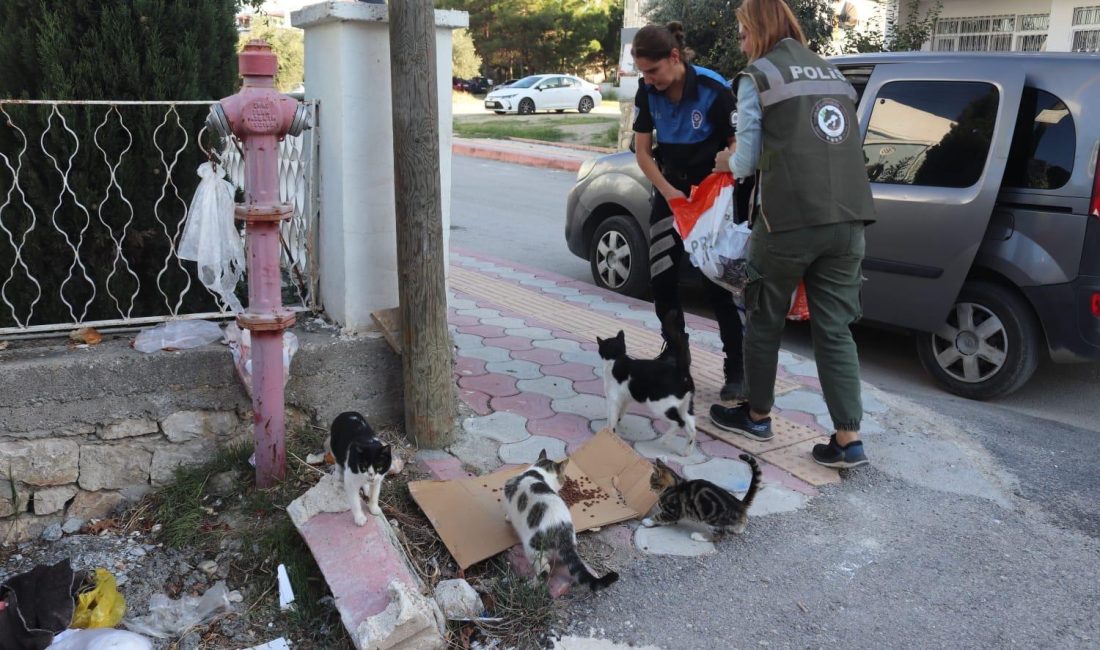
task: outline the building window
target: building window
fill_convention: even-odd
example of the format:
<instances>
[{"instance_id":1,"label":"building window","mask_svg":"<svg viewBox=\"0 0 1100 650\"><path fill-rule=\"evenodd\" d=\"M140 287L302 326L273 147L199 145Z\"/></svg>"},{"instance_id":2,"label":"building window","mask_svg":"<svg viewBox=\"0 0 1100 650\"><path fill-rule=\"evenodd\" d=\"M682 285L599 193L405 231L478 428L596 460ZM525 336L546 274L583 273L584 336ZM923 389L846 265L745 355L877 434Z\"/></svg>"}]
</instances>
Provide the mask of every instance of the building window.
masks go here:
<instances>
[{"instance_id":1,"label":"building window","mask_svg":"<svg viewBox=\"0 0 1100 650\"><path fill-rule=\"evenodd\" d=\"M1016 15L1000 15L958 18L946 18L938 20L932 49L938 51L1008 51L1012 49L1013 37L1016 27Z\"/></svg>"},{"instance_id":2,"label":"building window","mask_svg":"<svg viewBox=\"0 0 1100 650\"><path fill-rule=\"evenodd\" d=\"M1050 18L1049 14L1027 14L1018 16L1018 31L1024 32L1045 31L1049 30L1049 22Z\"/></svg>"},{"instance_id":3,"label":"building window","mask_svg":"<svg viewBox=\"0 0 1100 650\"><path fill-rule=\"evenodd\" d=\"M1100 30L1076 30L1074 34L1072 49L1075 52L1100 52Z\"/></svg>"},{"instance_id":4,"label":"building window","mask_svg":"<svg viewBox=\"0 0 1100 650\"><path fill-rule=\"evenodd\" d=\"M1016 51L1027 52L1036 52L1043 51L1047 38L1047 34L1023 34L1016 37Z\"/></svg>"},{"instance_id":5,"label":"building window","mask_svg":"<svg viewBox=\"0 0 1100 650\"><path fill-rule=\"evenodd\" d=\"M1100 6L1091 6L1089 7L1078 7L1074 9L1072 25L1075 26L1100 24Z\"/></svg>"},{"instance_id":6,"label":"building window","mask_svg":"<svg viewBox=\"0 0 1100 650\"><path fill-rule=\"evenodd\" d=\"M1072 51L1079 52L1100 52L1100 29L1074 29ZM1090 6L1086 7L1078 7L1074 9L1072 24L1075 28L1082 26L1100 25L1100 6Z\"/></svg>"},{"instance_id":7,"label":"building window","mask_svg":"<svg viewBox=\"0 0 1100 650\"><path fill-rule=\"evenodd\" d=\"M885 84L876 96L863 146L869 180L878 183L962 188L975 185L983 173L990 150L999 101L998 89L991 84L979 82L900 81Z\"/></svg>"}]
</instances>

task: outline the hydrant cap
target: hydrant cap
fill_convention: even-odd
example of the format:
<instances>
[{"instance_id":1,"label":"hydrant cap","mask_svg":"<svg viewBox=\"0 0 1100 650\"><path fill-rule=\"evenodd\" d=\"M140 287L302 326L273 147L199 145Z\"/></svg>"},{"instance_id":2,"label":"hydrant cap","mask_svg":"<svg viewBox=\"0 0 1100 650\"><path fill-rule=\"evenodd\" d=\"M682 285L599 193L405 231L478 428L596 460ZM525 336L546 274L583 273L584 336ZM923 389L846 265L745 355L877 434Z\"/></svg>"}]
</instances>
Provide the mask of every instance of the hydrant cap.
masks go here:
<instances>
[{"instance_id":1,"label":"hydrant cap","mask_svg":"<svg viewBox=\"0 0 1100 650\"><path fill-rule=\"evenodd\" d=\"M239 54L239 72L241 76L267 76L274 77L277 70L277 57L272 51L270 45L263 40L253 39L248 42Z\"/></svg>"}]
</instances>

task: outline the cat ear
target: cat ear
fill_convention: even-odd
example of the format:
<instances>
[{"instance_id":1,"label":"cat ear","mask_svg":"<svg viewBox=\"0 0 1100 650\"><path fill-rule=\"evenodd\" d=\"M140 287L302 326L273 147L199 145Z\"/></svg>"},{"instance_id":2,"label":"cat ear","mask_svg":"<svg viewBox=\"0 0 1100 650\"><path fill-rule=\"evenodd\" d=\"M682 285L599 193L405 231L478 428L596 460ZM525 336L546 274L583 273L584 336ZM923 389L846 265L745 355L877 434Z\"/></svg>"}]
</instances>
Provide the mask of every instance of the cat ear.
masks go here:
<instances>
[{"instance_id":1,"label":"cat ear","mask_svg":"<svg viewBox=\"0 0 1100 650\"><path fill-rule=\"evenodd\" d=\"M596 339L598 345L602 345L604 343L604 339L600 338L602 337L597 336Z\"/></svg>"},{"instance_id":2,"label":"cat ear","mask_svg":"<svg viewBox=\"0 0 1100 650\"><path fill-rule=\"evenodd\" d=\"M625 338L625 334L623 330L619 330L618 335L617 333L616 338L620 339L624 339Z\"/></svg>"},{"instance_id":3,"label":"cat ear","mask_svg":"<svg viewBox=\"0 0 1100 650\"><path fill-rule=\"evenodd\" d=\"M540 461L547 460L547 453L545 448L543 449L542 449L536 461Z\"/></svg>"},{"instance_id":4,"label":"cat ear","mask_svg":"<svg viewBox=\"0 0 1100 650\"><path fill-rule=\"evenodd\" d=\"M559 462L555 463L555 469L556 473L560 476L564 476L565 472L565 468L569 461L569 457L567 457Z\"/></svg>"}]
</instances>

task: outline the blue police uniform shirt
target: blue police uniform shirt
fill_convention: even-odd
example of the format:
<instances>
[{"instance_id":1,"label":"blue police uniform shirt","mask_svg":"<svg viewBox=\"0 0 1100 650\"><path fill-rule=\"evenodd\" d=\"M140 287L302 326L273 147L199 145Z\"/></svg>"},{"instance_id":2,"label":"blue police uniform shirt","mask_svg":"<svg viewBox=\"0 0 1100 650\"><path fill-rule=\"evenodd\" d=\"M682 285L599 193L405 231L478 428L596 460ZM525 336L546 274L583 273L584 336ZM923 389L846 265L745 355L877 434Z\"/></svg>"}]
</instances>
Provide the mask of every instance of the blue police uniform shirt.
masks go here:
<instances>
[{"instance_id":1,"label":"blue police uniform shirt","mask_svg":"<svg viewBox=\"0 0 1100 650\"><path fill-rule=\"evenodd\" d=\"M633 130L640 133L650 133L656 130L655 138L659 146L661 168L665 171L696 172L709 171L713 166L715 155L728 146L729 139L735 135L735 101L729 83L712 70L690 64L685 66L684 88L679 102L673 102L654 87L641 82L635 99Z\"/></svg>"}]
</instances>

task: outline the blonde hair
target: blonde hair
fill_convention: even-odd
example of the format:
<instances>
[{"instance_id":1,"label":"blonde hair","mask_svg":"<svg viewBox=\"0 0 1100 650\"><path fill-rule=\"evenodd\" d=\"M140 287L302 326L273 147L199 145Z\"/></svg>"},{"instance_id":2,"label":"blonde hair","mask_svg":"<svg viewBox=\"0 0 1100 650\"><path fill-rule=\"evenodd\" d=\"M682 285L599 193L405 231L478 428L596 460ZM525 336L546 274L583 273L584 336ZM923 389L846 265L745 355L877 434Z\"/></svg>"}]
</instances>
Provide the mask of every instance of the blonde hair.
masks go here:
<instances>
[{"instance_id":1,"label":"blonde hair","mask_svg":"<svg viewBox=\"0 0 1100 650\"><path fill-rule=\"evenodd\" d=\"M793 12L784 0L744 0L735 12L738 22L752 38L749 56L750 60L758 59L768 53L777 43L785 38L793 38L803 45L807 43L804 34Z\"/></svg>"}]
</instances>

